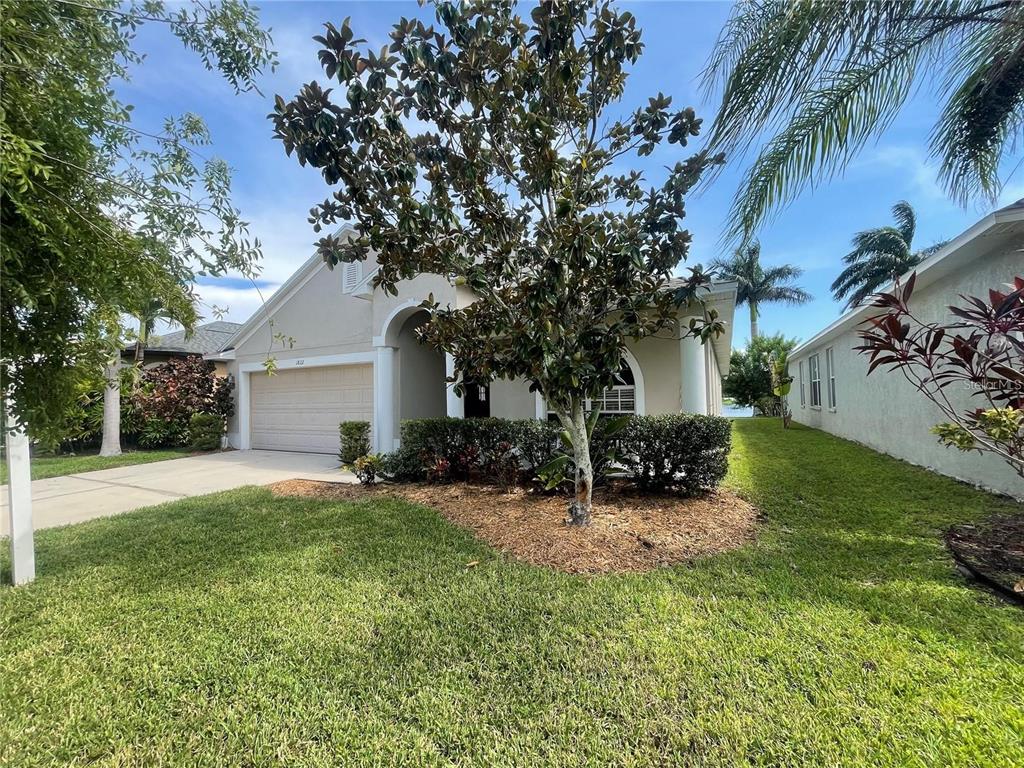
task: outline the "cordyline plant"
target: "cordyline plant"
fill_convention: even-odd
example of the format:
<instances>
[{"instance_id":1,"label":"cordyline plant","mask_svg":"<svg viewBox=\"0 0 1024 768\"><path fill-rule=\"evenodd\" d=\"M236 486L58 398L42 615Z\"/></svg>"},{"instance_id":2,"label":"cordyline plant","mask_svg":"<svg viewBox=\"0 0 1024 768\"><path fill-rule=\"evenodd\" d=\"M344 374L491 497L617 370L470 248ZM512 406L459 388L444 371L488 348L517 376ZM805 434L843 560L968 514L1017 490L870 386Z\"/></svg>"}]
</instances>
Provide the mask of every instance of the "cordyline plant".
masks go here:
<instances>
[{"instance_id":1,"label":"cordyline plant","mask_svg":"<svg viewBox=\"0 0 1024 768\"><path fill-rule=\"evenodd\" d=\"M671 99L660 93L627 117L613 119L604 113L622 98L628 69L642 54L641 34L631 13L617 12L610 2L542 2L523 20L510 2L435 3L436 25L403 18L392 28L390 44L377 53L365 50L348 25L326 27L319 58L327 76L342 86L336 91L311 82L289 103L278 96L272 118L276 136L301 164L317 167L335 192L310 213L316 231L351 220L355 237L325 236L317 245L328 264L359 261L376 252L380 267L374 283L393 294L398 281L436 272L472 290L478 300L466 308L441 307L430 298L431 318L420 338L453 355L462 382L523 377L546 398L574 446L576 499L570 504L570 522L589 522L592 481L585 402L613 383L627 340L676 331L680 306L696 317L682 332L708 339L722 324L699 304L698 294L710 280L699 267L678 285L668 281L687 253L691 235L682 227L683 198L712 159L699 155L668 166L661 183L648 187L641 171L614 172L665 143L684 147L701 126L692 109L670 111Z\"/></svg>"},{"instance_id":2,"label":"cordyline plant","mask_svg":"<svg viewBox=\"0 0 1024 768\"><path fill-rule=\"evenodd\" d=\"M987 299L960 295L965 305L948 307L957 320L949 323L926 323L914 316L909 306L917 274L913 273L902 288L897 284L893 292L875 294L872 305L887 311L866 321L870 327L858 333L864 343L854 349L870 357L869 374L881 365L902 372L909 382L940 408L949 420L932 428L942 444L965 451L989 452L1001 457L1024 479L1024 278L1016 277L1009 292L991 289ZM950 397L950 386L968 387L984 405L962 411Z\"/></svg>"}]
</instances>

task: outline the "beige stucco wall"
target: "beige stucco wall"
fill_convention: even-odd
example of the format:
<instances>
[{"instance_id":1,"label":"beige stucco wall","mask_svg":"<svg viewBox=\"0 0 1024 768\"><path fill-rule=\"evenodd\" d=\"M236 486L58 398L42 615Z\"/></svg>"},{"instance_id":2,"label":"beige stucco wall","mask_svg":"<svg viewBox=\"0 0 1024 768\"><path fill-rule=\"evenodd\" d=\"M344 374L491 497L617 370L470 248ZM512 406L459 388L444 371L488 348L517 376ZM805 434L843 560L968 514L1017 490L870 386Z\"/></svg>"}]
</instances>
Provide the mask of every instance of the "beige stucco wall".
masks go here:
<instances>
[{"instance_id":1,"label":"beige stucco wall","mask_svg":"<svg viewBox=\"0 0 1024 768\"><path fill-rule=\"evenodd\" d=\"M237 362L258 362L266 359L268 352L278 359L340 354L370 351L373 332L369 301L341 293L341 270L330 270L325 264L316 269L309 280L288 300L277 306L273 314L273 328L262 318L255 332L234 350ZM272 340L274 332L291 338L295 341L291 347ZM265 310L257 310L258 316Z\"/></svg>"},{"instance_id":2,"label":"beige stucco wall","mask_svg":"<svg viewBox=\"0 0 1024 768\"><path fill-rule=\"evenodd\" d=\"M680 348L678 339L665 337L648 337L634 343L627 344L627 348L632 352L640 366L643 374L645 393L645 410L648 415L679 413L681 408L681 373Z\"/></svg>"},{"instance_id":3,"label":"beige stucco wall","mask_svg":"<svg viewBox=\"0 0 1024 768\"><path fill-rule=\"evenodd\" d=\"M858 442L877 450L971 483L1024 498L1024 483L999 457L962 452L940 445L929 430L933 425L947 420L939 409L913 388L899 372L887 372L884 366L867 377L867 358L852 350L859 342L856 328L850 328L834 338L799 352L791 358L790 371L796 380L789 396L789 402L796 421ZM950 320L948 305L959 303L958 294L986 296L989 289L1008 282L1024 271L1021 254L1004 245L966 264L954 273L916 292L910 306L922 321ZM819 353L822 382L822 408L811 408L808 357ZM828 409L825 350L832 346L836 372L836 407L833 412ZM956 384L946 391L959 408L981 407L985 402L979 398L971 398L969 390ZM803 362L805 405L801 407L799 367Z\"/></svg>"},{"instance_id":4,"label":"beige stucco wall","mask_svg":"<svg viewBox=\"0 0 1024 768\"><path fill-rule=\"evenodd\" d=\"M396 356L395 365L397 373L399 396L399 414L401 419L408 419L441 417L446 415L445 370L443 354L432 348L420 343L415 336L414 330L430 319L426 312L421 312L405 322L399 334L399 350Z\"/></svg>"},{"instance_id":5,"label":"beige stucco wall","mask_svg":"<svg viewBox=\"0 0 1024 768\"><path fill-rule=\"evenodd\" d=\"M529 383L522 379L512 381L506 380L497 380L490 383L490 413L492 417L515 419L531 419L536 417L536 394L529 391Z\"/></svg>"}]
</instances>

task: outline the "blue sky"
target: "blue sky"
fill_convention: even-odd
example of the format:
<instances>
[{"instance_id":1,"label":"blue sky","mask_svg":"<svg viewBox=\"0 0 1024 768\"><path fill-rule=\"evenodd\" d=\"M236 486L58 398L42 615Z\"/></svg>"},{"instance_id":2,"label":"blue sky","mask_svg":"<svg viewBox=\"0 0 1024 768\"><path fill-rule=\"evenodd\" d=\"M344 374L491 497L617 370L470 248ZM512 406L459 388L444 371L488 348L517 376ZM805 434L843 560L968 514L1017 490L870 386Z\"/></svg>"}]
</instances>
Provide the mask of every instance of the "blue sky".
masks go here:
<instances>
[{"instance_id":1,"label":"blue sky","mask_svg":"<svg viewBox=\"0 0 1024 768\"><path fill-rule=\"evenodd\" d=\"M265 247L260 292L240 279L203 280L199 290L206 303L227 309L226 319L243 322L267 296L312 254L315 237L306 219L310 208L330 193L316 170L300 167L272 137L268 115L275 93L289 99L309 80L326 81L315 57L319 46L311 40L326 20L339 24L348 15L355 32L379 50L397 18L428 14L414 2L257 2L265 25L271 28L281 64L276 72L266 74L259 85L264 94L235 95L217 74L210 73L159 24L142 29L137 46L148 58L118 90L124 101L135 105L134 118L139 129L157 128L166 117L190 111L205 117L214 141L208 153L224 158L234 168L234 198ZM905 198L918 210L919 224L915 245L923 247L958 234L990 210L984 207L961 208L947 200L935 181L935 168L926 159L927 138L941 101L925 87L878 142L867 147L842 176L805 192L760 233L763 260L768 264L792 263L806 270L799 283L815 296L813 303L799 307L769 306L762 310L761 332L807 338L839 315L840 309L831 299L827 288L836 276L852 235L858 230L889 223L892 203ZM673 97L675 106L692 106L710 123L717 102L700 99L699 75L731 6L725 2L624 2L644 30L645 53L632 73L621 109L625 113L659 91ZM706 262L720 254L720 235L743 168L742 159L735 159L712 185L687 201L687 224L695 239L689 262ZM1001 205L1024 196L1024 172L1009 178ZM662 151L636 163L657 178L657 168L677 158ZM738 311L734 344L742 347L749 335L746 309Z\"/></svg>"}]
</instances>

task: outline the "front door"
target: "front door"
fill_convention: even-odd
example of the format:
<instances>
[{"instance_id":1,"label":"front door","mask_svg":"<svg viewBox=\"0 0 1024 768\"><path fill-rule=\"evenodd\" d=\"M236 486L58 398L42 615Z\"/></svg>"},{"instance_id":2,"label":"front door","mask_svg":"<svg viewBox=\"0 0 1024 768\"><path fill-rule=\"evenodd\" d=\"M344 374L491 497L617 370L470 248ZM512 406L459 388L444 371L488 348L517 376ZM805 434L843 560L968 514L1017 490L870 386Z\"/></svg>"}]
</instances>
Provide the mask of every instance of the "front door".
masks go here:
<instances>
[{"instance_id":1,"label":"front door","mask_svg":"<svg viewBox=\"0 0 1024 768\"><path fill-rule=\"evenodd\" d=\"M464 401L464 413L466 418L484 418L490 416L489 392L489 386L485 385L479 385L472 383L467 383Z\"/></svg>"}]
</instances>

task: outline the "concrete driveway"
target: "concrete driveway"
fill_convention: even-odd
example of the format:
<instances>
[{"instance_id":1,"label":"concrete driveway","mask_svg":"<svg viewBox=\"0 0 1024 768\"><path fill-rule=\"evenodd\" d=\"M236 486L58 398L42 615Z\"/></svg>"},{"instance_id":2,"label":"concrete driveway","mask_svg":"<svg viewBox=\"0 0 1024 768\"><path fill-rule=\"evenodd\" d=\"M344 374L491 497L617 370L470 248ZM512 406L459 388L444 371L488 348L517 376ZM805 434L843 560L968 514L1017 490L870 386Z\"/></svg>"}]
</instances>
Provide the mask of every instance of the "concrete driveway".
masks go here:
<instances>
[{"instance_id":1,"label":"concrete driveway","mask_svg":"<svg viewBox=\"0 0 1024 768\"><path fill-rule=\"evenodd\" d=\"M224 452L37 480L32 482L34 529L48 528L121 513L182 498L226 490L248 485L263 485L294 478L355 482L354 475L340 471L338 458L330 455L249 450ZM8 494L4 484L0 489L0 535L9 535Z\"/></svg>"}]
</instances>

